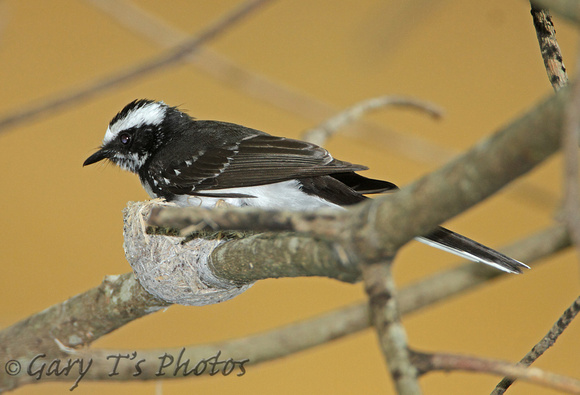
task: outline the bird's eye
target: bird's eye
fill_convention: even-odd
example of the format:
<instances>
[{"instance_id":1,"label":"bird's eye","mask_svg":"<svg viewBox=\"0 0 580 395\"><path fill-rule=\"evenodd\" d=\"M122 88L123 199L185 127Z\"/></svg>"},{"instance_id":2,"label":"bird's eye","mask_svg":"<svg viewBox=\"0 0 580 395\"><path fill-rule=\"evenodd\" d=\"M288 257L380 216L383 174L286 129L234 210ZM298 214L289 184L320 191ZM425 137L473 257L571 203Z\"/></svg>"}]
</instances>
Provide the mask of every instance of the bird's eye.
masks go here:
<instances>
[{"instance_id":1,"label":"bird's eye","mask_svg":"<svg viewBox=\"0 0 580 395\"><path fill-rule=\"evenodd\" d=\"M119 135L119 139L122 144L126 145L130 143L131 141L131 135L130 135L127 133L123 133Z\"/></svg>"}]
</instances>

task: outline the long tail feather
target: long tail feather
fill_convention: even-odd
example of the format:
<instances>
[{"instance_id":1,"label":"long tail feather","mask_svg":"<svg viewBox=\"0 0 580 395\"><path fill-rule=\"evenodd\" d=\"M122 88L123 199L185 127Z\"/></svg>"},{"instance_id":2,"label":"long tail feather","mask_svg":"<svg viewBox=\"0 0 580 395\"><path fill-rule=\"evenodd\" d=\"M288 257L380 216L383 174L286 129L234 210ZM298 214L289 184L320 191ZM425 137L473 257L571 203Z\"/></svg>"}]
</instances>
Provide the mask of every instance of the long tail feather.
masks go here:
<instances>
[{"instance_id":1,"label":"long tail feather","mask_svg":"<svg viewBox=\"0 0 580 395\"><path fill-rule=\"evenodd\" d=\"M516 260L506 256L492 249L466 237L442 227L441 226L427 236L415 238L419 241L431 246L454 254L461 257L472 261L486 264L506 272L513 273L522 273L522 268L529 268L528 266Z\"/></svg>"}]
</instances>

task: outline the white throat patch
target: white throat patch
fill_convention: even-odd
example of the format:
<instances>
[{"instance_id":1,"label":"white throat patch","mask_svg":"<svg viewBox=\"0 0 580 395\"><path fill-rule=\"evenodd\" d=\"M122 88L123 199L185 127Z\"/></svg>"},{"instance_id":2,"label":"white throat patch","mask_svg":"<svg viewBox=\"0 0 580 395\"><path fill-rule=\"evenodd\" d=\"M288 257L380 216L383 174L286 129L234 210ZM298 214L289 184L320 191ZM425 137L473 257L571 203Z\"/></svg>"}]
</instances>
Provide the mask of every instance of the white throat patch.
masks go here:
<instances>
[{"instance_id":1,"label":"white throat patch","mask_svg":"<svg viewBox=\"0 0 580 395\"><path fill-rule=\"evenodd\" d=\"M145 125L151 125L156 126L162 123L165 117L167 106L162 102L152 102L136 109L132 110L123 118L110 125L107 130L103 140L103 146L115 139L121 131L135 127L139 127Z\"/></svg>"}]
</instances>

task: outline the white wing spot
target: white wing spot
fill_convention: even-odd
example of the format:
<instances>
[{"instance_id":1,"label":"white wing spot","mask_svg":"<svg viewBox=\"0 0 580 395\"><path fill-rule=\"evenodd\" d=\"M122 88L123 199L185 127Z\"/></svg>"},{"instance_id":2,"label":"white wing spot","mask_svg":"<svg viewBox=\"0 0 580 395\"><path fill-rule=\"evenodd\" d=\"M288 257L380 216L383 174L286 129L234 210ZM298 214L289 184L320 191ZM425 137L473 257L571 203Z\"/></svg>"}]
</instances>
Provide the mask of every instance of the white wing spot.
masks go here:
<instances>
[{"instance_id":1,"label":"white wing spot","mask_svg":"<svg viewBox=\"0 0 580 395\"><path fill-rule=\"evenodd\" d=\"M177 169L174 169L174 172L176 176L179 176L181 173L182 172Z\"/></svg>"}]
</instances>

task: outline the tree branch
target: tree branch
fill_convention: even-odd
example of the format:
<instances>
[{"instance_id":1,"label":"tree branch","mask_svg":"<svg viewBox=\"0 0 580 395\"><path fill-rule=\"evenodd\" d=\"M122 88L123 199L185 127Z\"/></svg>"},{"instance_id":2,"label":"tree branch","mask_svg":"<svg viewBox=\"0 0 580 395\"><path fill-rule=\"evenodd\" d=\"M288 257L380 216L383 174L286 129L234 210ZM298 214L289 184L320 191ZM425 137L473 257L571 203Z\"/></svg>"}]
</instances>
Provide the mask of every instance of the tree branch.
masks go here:
<instances>
[{"instance_id":1,"label":"tree branch","mask_svg":"<svg viewBox=\"0 0 580 395\"><path fill-rule=\"evenodd\" d=\"M489 373L508 376L569 393L580 394L580 381L572 378L543 371L537 368L527 368L504 361L453 354L445 354L441 353L431 354L413 352L413 360L420 370L422 374L432 371L439 370L447 371L451 370L466 371L481 373Z\"/></svg>"},{"instance_id":2,"label":"tree branch","mask_svg":"<svg viewBox=\"0 0 580 395\"><path fill-rule=\"evenodd\" d=\"M572 89L572 94L564 115L565 126L562 132L562 148L564 155L564 200L563 204L564 212L563 220L567 224L571 237L578 252L580 252L580 198L578 146L579 142L580 110L580 84L575 84Z\"/></svg>"},{"instance_id":3,"label":"tree branch","mask_svg":"<svg viewBox=\"0 0 580 395\"><path fill-rule=\"evenodd\" d=\"M135 280L134 275L130 273L119 276L108 276L100 286L49 308L5 329L0 332L0 361L18 360L23 365L42 352L52 359L68 359L76 355L86 360L92 358L94 363L84 380L135 380L130 364L123 364L124 369L119 375L109 376L112 366L106 356L131 354L136 350L91 350L77 351L79 347L85 347L102 336L131 321L167 306L146 293ZM210 357L221 351L223 355L250 358L249 366L288 355L362 330L370 326L368 303L360 303L301 322L256 335L212 344L186 346L185 358L196 361ZM401 290L399 300L401 314L405 315L475 288L487 282L508 274L484 266L468 263L418 282ZM528 263L541 259L569 246L570 242L565 226L559 225L527 238L505 249L506 254L519 256ZM20 374L14 376L0 375L0 390L12 389L25 384L40 382L29 375ZM165 348L153 350L138 350L139 358L154 362L165 353L178 356L182 348ZM144 372L138 379L160 379L155 375L158 365L144 365ZM74 381L77 377L69 376L52 377L60 381ZM14 337L30 341L13 342ZM163 379L184 377L167 375Z\"/></svg>"},{"instance_id":4,"label":"tree branch","mask_svg":"<svg viewBox=\"0 0 580 395\"><path fill-rule=\"evenodd\" d=\"M241 284L247 284L260 279L303 276L323 276L337 279L341 281L354 282L360 279L361 272L356 259L337 243L331 243L326 240L309 237L294 233L264 233L235 240L220 245L212 252L209 265L214 275ZM528 263L534 259L550 255L554 252L552 245L558 250L569 247L570 241L564 225L559 226L528 238L530 241L520 248L509 248L505 251L508 256L515 256ZM448 282L435 276L435 280L428 289L445 292L448 287L460 287L474 282L473 269L478 278L486 279L504 273L481 265L468 265L465 272L458 273L458 277ZM252 222L253 214L247 213L250 217L243 217L251 224L260 223L261 219ZM237 218L231 222L241 226L242 221ZM172 215L172 209L164 212L164 214ZM422 295L417 289L417 297L422 299ZM235 214L245 215L244 209ZM220 226L227 227L225 223L218 222ZM300 213L288 213L288 215L300 215ZM311 254L304 251L317 251ZM228 210L228 216L233 213ZM181 213L179 208L176 213Z\"/></svg>"},{"instance_id":5,"label":"tree branch","mask_svg":"<svg viewBox=\"0 0 580 395\"><path fill-rule=\"evenodd\" d=\"M552 327L548 333L519 361L518 365L526 367L530 366L536 360L549 348L554 345L559 336L564 332L568 326L577 315L580 310L580 297L578 297L569 308L565 310L556 323ZM514 378L506 377L500 381L492 393L492 395L501 395L515 382Z\"/></svg>"},{"instance_id":6,"label":"tree branch","mask_svg":"<svg viewBox=\"0 0 580 395\"><path fill-rule=\"evenodd\" d=\"M366 100L346 109L331 117L321 124L303 133L302 139L320 146L324 145L327 139L339 129L361 118L364 114L379 109L392 106L397 106L406 107L424 112L434 118L440 118L442 115L442 110L435 105L412 98L393 96L383 96Z\"/></svg>"},{"instance_id":7,"label":"tree branch","mask_svg":"<svg viewBox=\"0 0 580 395\"><path fill-rule=\"evenodd\" d=\"M557 14L557 15L577 24L580 23L580 3L575 0L532 0L531 2L533 7L539 8L548 9Z\"/></svg>"},{"instance_id":8,"label":"tree branch","mask_svg":"<svg viewBox=\"0 0 580 395\"><path fill-rule=\"evenodd\" d=\"M340 281L354 283L360 280L361 271L356 259L337 243L333 243L306 235L287 232L281 233L262 233L225 243L217 247L211 254L209 265L212 272L218 277L227 279L237 284L246 284L259 280L268 278L291 277L318 276L336 279Z\"/></svg>"},{"instance_id":9,"label":"tree branch","mask_svg":"<svg viewBox=\"0 0 580 395\"><path fill-rule=\"evenodd\" d=\"M568 78L564 64L560 48L556 38L556 34L550 13L547 9L538 8L532 3L531 12L536 33L545 67L550 81L555 91L557 91L568 83Z\"/></svg>"},{"instance_id":10,"label":"tree branch","mask_svg":"<svg viewBox=\"0 0 580 395\"><path fill-rule=\"evenodd\" d=\"M63 356L63 347L78 347L86 345L136 319L169 306L169 304L155 298L142 288L131 273L118 276L107 276L99 286L76 296L60 304L55 305L22 321L0 331L0 361L6 363L11 360L19 360L21 364L26 364L37 354L44 353L48 355ZM25 375L17 379L3 374L0 378L0 391L17 387L21 381L26 383L32 377Z\"/></svg>"},{"instance_id":11,"label":"tree branch","mask_svg":"<svg viewBox=\"0 0 580 395\"><path fill-rule=\"evenodd\" d=\"M369 306L371 321L377 332L379 342L394 384L399 395L421 394L421 390L418 381L418 371L411 361L406 332L401 322L396 286L392 277L391 268L393 261L389 260L362 264L364 286L369 299Z\"/></svg>"}]
</instances>

